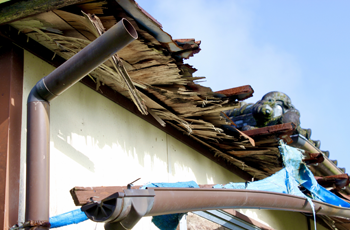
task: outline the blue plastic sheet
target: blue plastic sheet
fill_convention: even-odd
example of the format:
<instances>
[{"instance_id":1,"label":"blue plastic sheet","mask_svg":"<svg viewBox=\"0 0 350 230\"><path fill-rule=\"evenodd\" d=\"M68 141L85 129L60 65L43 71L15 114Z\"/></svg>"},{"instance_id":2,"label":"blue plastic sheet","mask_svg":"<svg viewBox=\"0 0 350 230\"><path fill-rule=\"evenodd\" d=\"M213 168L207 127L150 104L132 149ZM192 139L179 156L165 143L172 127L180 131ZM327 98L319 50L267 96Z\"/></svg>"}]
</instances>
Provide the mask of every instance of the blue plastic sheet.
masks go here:
<instances>
[{"instance_id":1,"label":"blue plastic sheet","mask_svg":"<svg viewBox=\"0 0 350 230\"><path fill-rule=\"evenodd\" d=\"M212 187L214 188L237 189L259 190L264 191L277 192L305 197L305 195L298 189L299 183L296 177L298 173L299 169L302 158L301 152L296 149L292 153L285 156L282 154L285 165L286 167L269 177L255 182L237 183L233 183L231 182L225 185L219 184Z\"/></svg>"},{"instance_id":2,"label":"blue plastic sheet","mask_svg":"<svg viewBox=\"0 0 350 230\"><path fill-rule=\"evenodd\" d=\"M283 193L305 197L307 197L300 191L299 186L301 185L311 192L313 199L334 205L344 207L350 207L350 204L344 201L340 198L318 184L312 173L302 161L303 155L301 150L282 144L280 145L279 150L283 158L284 168L271 176L262 180L254 182L242 183L233 183L231 182L225 185L218 184L213 187L215 188L238 189L246 189L267 191Z\"/></svg>"},{"instance_id":3,"label":"blue plastic sheet","mask_svg":"<svg viewBox=\"0 0 350 230\"><path fill-rule=\"evenodd\" d=\"M350 204L344 201L318 184L312 173L302 161L303 157L302 150L291 147L281 143L279 150L283 159L284 168L271 176L267 178L255 182L235 183L231 182L225 185L219 184L212 187L214 188L231 189L245 189L266 191L284 193L298 196L306 198L312 207L314 216L315 217L314 204L310 198L300 191L299 186L301 185L311 192L312 199L338 206L350 208ZM162 230L175 230L180 220L184 214L175 214L159 216L155 216L152 220L155 225ZM183 187L198 188L199 186L193 180L188 182L168 183L150 183L142 187L144 189L147 187ZM316 226L316 220L315 222L315 228Z\"/></svg>"},{"instance_id":4,"label":"blue plastic sheet","mask_svg":"<svg viewBox=\"0 0 350 230\"><path fill-rule=\"evenodd\" d=\"M160 182L162 183L149 183L141 187L140 189L144 189L148 187L169 187L176 188L180 187L185 188L199 188L198 184L194 181L189 181L185 182L181 182L171 183L166 183Z\"/></svg>"},{"instance_id":5,"label":"blue plastic sheet","mask_svg":"<svg viewBox=\"0 0 350 230\"><path fill-rule=\"evenodd\" d=\"M284 164L286 169L289 170L293 177L298 181L299 185L301 185L311 192L313 199L327 203L337 206L346 207L350 208L350 204L340 198L334 194L324 188L318 184L312 173L302 161L302 153L298 149L282 144L279 148L282 155Z\"/></svg>"},{"instance_id":6,"label":"blue plastic sheet","mask_svg":"<svg viewBox=\"0 0 350 230\"><path fill-rule=\"evenodd\" d=\"M56 228L64 226L73 224L77 224L84 221L88 219L84 212L79 209L78 209L58 215L50 218L49 221L51 225L51 228Z\"/></svg>"},{"instance_id":7,"label":"blue plastic sheet","mask_svg":"<svg viewBox=\"0 0 350 230\"><path fill-rule=\"evenodd\" d=\"M257 181L255 182L237 183L233 183L231 182L225 185L218 184L218 185L213 186L213 188L234 189L242 189L257 190L282 193L295 195L300 196L304 196L304 195L298 188L298 182L292 177L291 177L286 169L283 169L271 176L262 180Z\"/></svg>"},{"instance_id":8,"label":"blue plastic sheet","mask_svg":"<svg viewBox=\"0 0 350 230\"><path fill-rule=\"evenodd\" d=\"M177 227L181 219L186 213L180 213L178 214L172 214L157 216L152 217L152 221L159 229L164 230L176 230Z\"/></svg>"},{"instance_id":9,"label":"blue plastic sheet","mask_svg":"<svg viewBox=\"0 0 350 230\"><path fill-rule=\"evenodd\" d=\"M173 214L157 216L152 217L152 221L159 229L164 230L176 230L177 226L178 226L179 222L185 213L181 213L177 214ZM187 181L189 182L166 183L150 183L145 185L141 187L141 189L145 189L147 187L169 187L176 188L180 187L187 188L199 188L198 184L196 182L192 181Z\"/></svg>"}]
</instances>

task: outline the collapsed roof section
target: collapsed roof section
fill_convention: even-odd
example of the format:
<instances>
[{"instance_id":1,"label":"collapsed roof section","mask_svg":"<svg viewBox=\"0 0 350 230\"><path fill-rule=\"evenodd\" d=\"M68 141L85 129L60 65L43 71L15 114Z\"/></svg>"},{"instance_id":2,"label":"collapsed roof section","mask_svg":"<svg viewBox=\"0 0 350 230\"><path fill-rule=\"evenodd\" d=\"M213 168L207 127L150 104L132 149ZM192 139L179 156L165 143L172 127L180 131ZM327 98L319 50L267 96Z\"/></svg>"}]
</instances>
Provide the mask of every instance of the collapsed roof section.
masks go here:
<instances>
[{"instance_id":1,"label":"collapsed roof section","mask_svg":"<svg viewBox=\"0 0 350 230\"><path fill-rule=\"evenodd\" d=\"M10 23L11 27L2 26L0 34L16 43L14 28L32 39L54 52L51 61L61 57L67 60L82 49L102 33L107 30L123 17L128 19L137 30L140 38L118 53L117 57L106 62L89 75L95 81L97 90L102 85L106 85L119 93L132 100L143 114L149 113L162 125L169 125L174 127L210 149L215 156L223 158L236 167L250 174L252 178L261 179L268 177L282 168L281 156L278 150L278 140L282 138L287 142L291 140L289 136L297 131L299 125L292 123L276 124L251 130L241 131L232 126L236 121L229 118L222 112L242 107L240 101L252 96L254 90L249 86L245 86L216 92L195 82L204 78L194 76L196 69L189 65L184 63L184 59L189 58L200 51L200 42L193 39L181 39L175 40L168 34L162 30L162 26L133 0L104 1L96 0L76 1L72 0L49 5L41 5L30 11L22 12L18 15L6 15L0 16L2 24L22 17L27 17ZM320 173L319 167L314 167L313 173L320 176L339 174L337 168L326 158L326 162L337 170L322 170L326 173ZM16 8L23 0L13 3ZM4 12L7 8L3 7L0 12Z\"/></svg>"},{"instance_id":2,"label":"collapsed roof section","mask_svg":"<svg viewBox=\"0 0 350 230\"><path fill-rule=\"evenodd\" d=\"M203 78L192 76L196 69L182 61L199 51L200 42L190 39L173 40L170 35L164 32L159 24L143 10L133 0L125 0L121 1L86 1L29 17L12 22L10 26L54 52L51 60L61 57L67 60L86 46L100 34L92 22L94 18L100 22L102 32L108 29L123 17L128 19L138 31L139 39L129 45L118 54L124 68L137 88L136 93L143 99L138 105L139 109L144 104L147 110L160 124L173 126L211 149L214 154L227 160L237 167L243 168L256 178L265 178L269 173L251 167L242 161L231 156L222 149L210 143L230 143L231 149L241 149L255 145L251 138L238 131L228 134L220 126L230 124L222 115L222 111L235 108L240 106L238 99L244 97L247 93L251 95L253 90L248 86L232 95L216 94L209 88L199 85L195 81ZM127 86L123 77L116 69L113 60L109 60L89 75L96 83L97 89L101 85L106 85L128 98L133 100L133 94ZM2 27L2 35L9 38L8 32L9 28ZM93 13L96 17L91 16Z\"/></svg>"},{"instance_id":3,"label":"collapsed roof section","mask_svg":"<svg viewBox=\"0 0 350 230\"><path fill-rule=\"evenodd\" d=\"M30 8L17 14L11 14L11 9L5 15L6 7L12 4L17 7L21 4L41 4L35 1L20 1L4 3L5 7L0 8L0 23L14 22L0 28L0 35L17 43L16 36L19 32L28 36L27 41L34 40L53 52L51 62L60 57L67 60L112 26L123 17L127 18L137 30L140 38L118 53L117 57L106 62L89 75L95 81L97 90L102 85L106 85L133 101L143 114L149 113L162 125L166 124L174 127L210 149L213 154L226 160L236 167L250 174L252 178L263 179L273 174L282 168L281 156L278 150L278 140L282 139L291 144L298 145L310 153L321 153L316 142L309 140L307 130L300 136L299 124L291 123L273 123L269 124L264 121L255 129L240 131L231 125L239 126L238 120L226 116L223 111L241 108L240 100L244 100L252 95L254 91L250 86L245 86L216 92L195 82L203 78L194 76L196 69L184 63L184 59L189 58L200 51L200 42L193 39L181 39L175 40L168 34L162 30L162 25L152 17L132 0L102 1L89 0L85 1L73 0L69 1L57 1L57 4L45 5ZM343 173L328 158L327 153L323 152L325 161L317 166L311 167L312 172L318 176L337 175ZM333 192L344 199L350 200L348 195L340 192L342 187L349 183L349 177L338 176L329 178L317 178L328 187L334 187ZM297 136L289 137L297 132Z\"/></svg>"}]
</instances>

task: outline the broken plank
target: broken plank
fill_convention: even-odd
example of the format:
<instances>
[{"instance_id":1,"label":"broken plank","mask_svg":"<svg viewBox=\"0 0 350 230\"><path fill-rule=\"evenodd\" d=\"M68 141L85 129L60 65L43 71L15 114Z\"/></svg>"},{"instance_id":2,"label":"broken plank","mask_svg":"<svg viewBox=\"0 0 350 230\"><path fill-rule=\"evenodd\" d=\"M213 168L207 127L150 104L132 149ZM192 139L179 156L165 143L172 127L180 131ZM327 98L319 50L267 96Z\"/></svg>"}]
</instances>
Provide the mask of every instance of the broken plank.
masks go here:
<instances>
[{"instance_id":1,"label":"broken plank","mask_svg":"<svg viewBox=\"0 0 350 230\"><path fill-rule=\"evenodd\" d=\"M290 123L281 124L277 125L269 126L261 128L251 130L243 131L243 133L249 136L257 136L271 134L279 134L284 132L293 131L296 129L296 125L294 123L290 122Z\"/></svg>"},{"instance_id":2,"label":"broken plank","mask_svg":"<svg viewBox=\"0 0 350 230\"><path fill-rule=\"evenodd\" d=\"M123 192L123 190L127 189L127 186L102 186L100 187L75 187L70 190L70 192L76 206L81 206L92 201L99 201L117 192ZM131 187L134 189L138 189L142 186L135 186Z\"/></svg>"},{"instance_id":3,"label":"broken plank","mask_svg":"<svg viewBox=\"0 0 350 230\"><path fill-rule=\"evenodd\" d=\"M222 94L226 96L227 97L233 97L239 100L243 100L248 98L252 96L254 92L253 88L249 85L244 85L246 86L243 86L227 89L219 91L217 91L214 93Z\"/></svg>"},{"instance_id":4,"label":"broken plank","mask_svg":"<svg viewBox=\"0 0 350 230\"><path fill-rule=\"evenodd\" d=\"M251 150L247 151L228 151L226 152L234 156L238 157L253 156L251 155L255 156L259 154L261 155L262 154L267 154L265 153L270 152L270 150Z\"/></svg>"}]
</instances>

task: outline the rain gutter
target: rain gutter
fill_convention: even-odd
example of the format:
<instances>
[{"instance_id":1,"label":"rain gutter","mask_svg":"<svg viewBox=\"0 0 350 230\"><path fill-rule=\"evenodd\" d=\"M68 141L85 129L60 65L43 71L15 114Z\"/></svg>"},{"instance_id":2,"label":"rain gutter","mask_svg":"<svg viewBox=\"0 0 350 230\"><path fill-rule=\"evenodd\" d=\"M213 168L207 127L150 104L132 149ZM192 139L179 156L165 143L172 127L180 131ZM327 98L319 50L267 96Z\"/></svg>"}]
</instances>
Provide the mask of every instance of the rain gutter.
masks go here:
<instances>
[{"instance_id":1,"label":"rain gutter","mask_svg":"<svg viewBox=\"0 0 350 230\"><path fill-rule=\"evenodd\" d=\"M27 111L27 169L26 192L26 221L49 221L49 208L50 170L49 166L50 162L50 123L49 119L50 109L50 101L54 99L76 83L93 70L108 59L114 54L130 43L138 37L136 30L126 19L123 19L102 35L87 46L48 75L39 81L33 88L28 96ZM45 227L39 227L38 229L48 229Z\"/></svg>"},{"instance_id":2,"label":"rain gutter","mask_svg":"<svg viewBox=\"0 0 350 230\"><path fill-rule=\"evenodd\" d=\"M291 138L294 142L289 145L291 146L299 148L310 152L311 153L322 153L324 156L324 160L323 162L318 164L317 169L322 173L326 175L335 175L344 174L344 172L339 169L334 163L330 161L326 155L319 149L313 145L303 136L299 134L295 135L292 135ZM348 185L345 189L348 194L350 194L350 188Z\"/></svg>"},{"instance_id":3,"label":"rain gutter","mask_svg":"<svg viewBox=\"0 0 350 230\"><path fill-rule=\"evenodd\" d=\"M144 216L152 216L217 209L237 208L244 209L263 209L313 213L313 209L305 197L301 197L287 194L263 191L251 190L226 189L186 188L148 188L146 189L126 189L122 192L118 192L99 202L85 205L82 208L88 218L96 222L105 222L105 230L131 229ZM348 208L344 208L313 200L315 213L322 215L350 218L350 212Z\"/></svg>"}]
</instances>

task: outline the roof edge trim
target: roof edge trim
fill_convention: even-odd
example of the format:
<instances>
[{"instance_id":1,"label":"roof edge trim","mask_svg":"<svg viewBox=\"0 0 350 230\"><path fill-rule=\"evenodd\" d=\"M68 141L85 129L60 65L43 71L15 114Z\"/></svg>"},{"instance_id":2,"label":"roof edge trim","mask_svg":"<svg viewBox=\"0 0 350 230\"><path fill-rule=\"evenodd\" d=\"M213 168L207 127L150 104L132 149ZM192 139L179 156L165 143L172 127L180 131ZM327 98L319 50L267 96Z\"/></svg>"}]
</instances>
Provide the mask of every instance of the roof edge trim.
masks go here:
<instances>
[{"instance_id":1,"label":"roof edge trim","mask_svg":"<svg viewBox=\"0 0 350 230\"><path fill-rule=\"evenodd\" d=\"M154 19L154 18L149 15L146 15L145 12L135 1L131 0L115 0L118 4L140 24L149 30L150 34L151 34L161 43L167 46L172 52L176 52L183 51L183 49L177 45L177 43L173 41L171 35L165 32L161 29L161 24Z\"/></svg>"}]
</instances>

